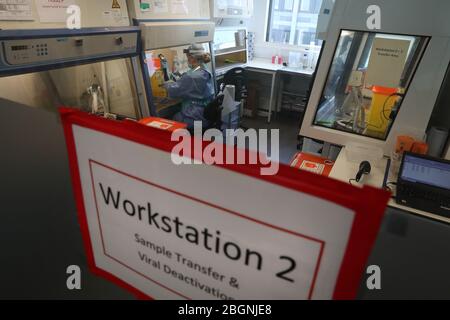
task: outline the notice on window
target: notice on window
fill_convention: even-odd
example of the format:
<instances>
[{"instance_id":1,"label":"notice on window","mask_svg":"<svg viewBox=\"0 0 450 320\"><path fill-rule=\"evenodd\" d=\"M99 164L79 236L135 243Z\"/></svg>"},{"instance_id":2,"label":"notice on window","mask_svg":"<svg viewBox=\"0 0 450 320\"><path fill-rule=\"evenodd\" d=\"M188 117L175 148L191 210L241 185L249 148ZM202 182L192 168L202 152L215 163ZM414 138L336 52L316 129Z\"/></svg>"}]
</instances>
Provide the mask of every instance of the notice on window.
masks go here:
<instances>
[{"instance_id":1,"label":"notice on window","mask_svg":"<svg viewBox=\"0 0 450 320\"><path fill-rule=\"evenodd\" d=\"M376 38L374 41L368 67L366 83L367 86L381 86L391 88L398 88L399 86L401 77L404 71L406 61L409 48L411 43L409 40L405 40L381 38Z\"/></svg>"},{"instance_id":2,"label":"notice on window","mask_svg":"<svg viewBox=\"0 0 450 320\"><path fill-rule=\"evenodd\" d=\"M0 20L14 20L19 21L30 20L34 20L31 0L4 0L0 2Z\"/></svg>"},{"instance_id":3,"label":"notice on window","mask_svg":"<svg viewBox=\"0 0 450 320\"><path fill-rule=\"evenodd\" d=\"M68 15L66 11L69 6L76 4L74 0L61 0L56 2L51 0L37 0L36 2L37 10L39 17L41 23L62 23L66 22Z\"/></svg>"},{"instance_id":4,"label":"notice on window","mask_svg":"<svg viewBox=\"0 0 450 320\"><path fill-rule=\"evenodd\" d=\"M189 10L188 8L185 0L172 0L171 4L171 8L172 14L181 15L187 15L189 14Z\"/></svg>"}]
</instances>

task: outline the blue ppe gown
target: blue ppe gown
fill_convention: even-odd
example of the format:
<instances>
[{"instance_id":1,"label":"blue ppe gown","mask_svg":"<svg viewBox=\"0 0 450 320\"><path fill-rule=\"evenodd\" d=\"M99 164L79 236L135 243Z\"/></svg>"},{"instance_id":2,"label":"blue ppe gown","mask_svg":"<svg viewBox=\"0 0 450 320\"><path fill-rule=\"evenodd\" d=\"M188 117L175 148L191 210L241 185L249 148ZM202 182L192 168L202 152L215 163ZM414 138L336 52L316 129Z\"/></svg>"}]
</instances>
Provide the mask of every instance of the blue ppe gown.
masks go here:
<instances>
[{"instance_id":1,"label":"blue ppe gown","mask_svg":"<svg viewBox=\"0 0 450 320\"><path fill-rule=\"evenodd\" d=\"M175 121L186 123L189 129L194 129L194 121L202 121L203 128L209 125L208 121L204 117L204 109L214 98L214 88L212 75L204 67L199 67L184 74L177 82L167 83L164 85L170 98L179 99L183 100L181 112L177 113L174 117Z\"/></svg>"}]
</instances>

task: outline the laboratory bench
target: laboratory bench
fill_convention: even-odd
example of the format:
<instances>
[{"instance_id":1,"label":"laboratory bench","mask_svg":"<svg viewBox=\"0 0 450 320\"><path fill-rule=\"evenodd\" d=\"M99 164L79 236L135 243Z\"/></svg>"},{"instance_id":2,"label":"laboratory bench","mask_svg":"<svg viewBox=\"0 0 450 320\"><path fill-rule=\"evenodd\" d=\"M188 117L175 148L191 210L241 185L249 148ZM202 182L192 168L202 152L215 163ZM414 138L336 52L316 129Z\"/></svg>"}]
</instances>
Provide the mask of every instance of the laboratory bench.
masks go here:
<instances>
[{"instance_id":1,"label":"laboratory bench","mask_svg":"<svg viewBox=\"0 0 450 320\"><path fill-rule=\"evenodd\" d=\"M351 180L355 178L356 174L359 170L359 163L349 161L344 147L340 153L329 176L331 178L342 181L349 184ZM378 188L383 188L386 177L389 182L394 182L389 177L388 173L389 169L388 165L389 161L388 158L384 158L377 166L372 165L372 169L370 174L364 177L363 184ZM389 202L388 207L425 218L445 223L450 225L450 219L436 214L404 206L397 203L393 197ZM359 186L363 185L351 181L351 185Z\"/></svg>"},{"instance_id":2,"label":"laboratory bench","mask_svg":"<svg viewBox=\"0 0 450 320\"><path fill-rule=\"evenodd\" d=\"M271 79L269 102L268 111L268 122L271 122L273 112L277 112L281 110L281 102L283 94L297 94L290 92L284 90L284 84L283 77L288 75L293 76L301 76L306 78L308 84L309 84L315 71L310 69L292 68L277 64L273 64L270 59L260 58L256 58L244 64L233 64L225 67L217 68L215 74L218 81L223 78L227 71L237 67L241 67L246 69L250 72L252 72L269 75ZM302 97L306 98L306 94Z\"/></svg>"},{"instance_id":3,"label":"laboratory bench","mask_svg":"<svg viewBox=\"0 0 450 320\"><path fill-rule=\"evenodd\" d=\"M400 205L392 198L389 203L367 266L375 265L381 268L382 290L368 290L366 283L367 276L363 276L359 291L358 298L363 300L394 299L450 299L450 293L448 289L450 285L450 277L448 273L450 266L450 257L447 253L450 249L450 219L431 213ZM359 163L349 162L344 147L340 153L331 172L330 177L347 183L354 178L359 168ZM372 166L372 173L364 178L364 184L379 188L383 186L389 161L386 157L381 162L378 167ZM361 186L361 184L351 183L356 186Z\"/></svg>"}]
</instances>

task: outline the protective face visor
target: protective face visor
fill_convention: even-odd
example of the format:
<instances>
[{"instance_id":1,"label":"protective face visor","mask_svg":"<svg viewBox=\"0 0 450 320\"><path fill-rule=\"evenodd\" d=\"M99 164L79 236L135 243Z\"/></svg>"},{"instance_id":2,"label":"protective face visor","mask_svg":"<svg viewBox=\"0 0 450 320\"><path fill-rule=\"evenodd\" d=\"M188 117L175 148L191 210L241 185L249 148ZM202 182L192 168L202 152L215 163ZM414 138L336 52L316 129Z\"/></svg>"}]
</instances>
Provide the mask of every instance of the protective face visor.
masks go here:
<instances>
[{"instance_id":1,"label":"protective face visor","mask_svg":"<svg viewBox=\"0 0 450 320\"><path fill-rule=\"evenodd\" d=\"M193 56L194 57L203 56L201 55L205 54L205 50L202 46L198 47L192 46L188 48L183 50L183 53L189 55Z\"/></svg>"}]
</instances>

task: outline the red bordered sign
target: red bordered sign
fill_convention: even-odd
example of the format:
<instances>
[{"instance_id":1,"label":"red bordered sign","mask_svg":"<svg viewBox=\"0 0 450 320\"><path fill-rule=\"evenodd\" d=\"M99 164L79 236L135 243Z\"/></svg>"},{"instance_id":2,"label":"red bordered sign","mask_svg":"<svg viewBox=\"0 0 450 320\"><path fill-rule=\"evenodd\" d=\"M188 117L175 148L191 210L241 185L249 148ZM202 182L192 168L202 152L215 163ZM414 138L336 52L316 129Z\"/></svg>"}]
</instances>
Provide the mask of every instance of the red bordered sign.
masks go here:
<instances>
[{"instance_id":1,"label":"red bordered sign","mask_svg":"<svg viewBox=\"0 0 450 320\"><path fill-rule=\"evenodd\" d=\"M276 176L261 176L261 165L175 165L171 160L171 153L177 142L171 142L171 133L144 126L130 121L119 122L103 119L70 109L60 109L65 131L77 208L89 265L92 272L128 289L141 298L170 299L355 299L368 257L377 235L389 197L386 192L369 187L361 189L317 175L282 166Z\"/></svg>"}]
</instances>

